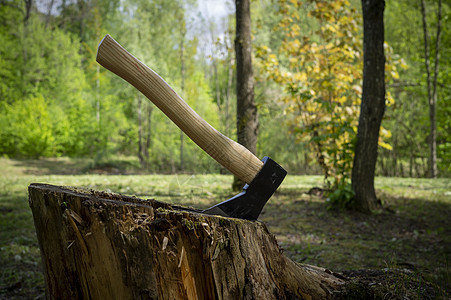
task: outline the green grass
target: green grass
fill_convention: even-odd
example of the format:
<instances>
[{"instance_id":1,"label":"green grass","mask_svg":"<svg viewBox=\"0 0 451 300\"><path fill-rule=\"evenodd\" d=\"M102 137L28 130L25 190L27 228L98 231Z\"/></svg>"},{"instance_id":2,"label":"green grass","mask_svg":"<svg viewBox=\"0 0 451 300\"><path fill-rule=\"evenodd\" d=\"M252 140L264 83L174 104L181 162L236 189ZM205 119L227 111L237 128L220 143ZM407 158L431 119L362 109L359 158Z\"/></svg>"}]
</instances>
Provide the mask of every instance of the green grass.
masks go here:
<instances>
[{"instance_id":1,"label":"green grass","mask_svg":"<svg viewBox=\"0 0 451 300\"><path fill-rule=\"evenodd\" d=\"M451 287L450 269L451 235L451 185L449 179L376 178L376 188L385 208L369 216L353 212L326 211L324 199L305 193L312 187L322 185L322 176L288 176L277 193L267 204L260 218L276 236L285 253L295 261L326 267L334 271L364 269L379 269L399 267L410 269L424 278L449 291ZM24 161L0 159L0 266L0 299L7 298L27 299L44 296L44 284L41 272L39 248L35 234L31 211L28 206L27 187L30 183L35 182L84 187L146 198L153 198L171 203L201 208L205 208L233 195L230 189L232 177L225 175L111 175L88 174L100 170L91 161L62 159ZM403 281L391 289L402 289L404 285Z\"/></svg>"}]
</instances>

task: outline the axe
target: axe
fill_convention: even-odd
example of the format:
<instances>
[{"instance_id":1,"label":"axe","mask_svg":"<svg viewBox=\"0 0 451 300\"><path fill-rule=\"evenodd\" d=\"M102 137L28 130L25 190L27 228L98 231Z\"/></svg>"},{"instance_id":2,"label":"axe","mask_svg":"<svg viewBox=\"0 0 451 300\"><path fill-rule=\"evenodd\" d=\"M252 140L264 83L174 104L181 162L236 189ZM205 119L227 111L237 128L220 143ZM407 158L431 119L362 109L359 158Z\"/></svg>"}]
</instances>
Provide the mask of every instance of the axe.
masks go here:
<instances>
[{"instance_id":1,"label":"axe","mask_svg":"<svg viewBox=\"0 0 451 300\"><path fill-rule=\"evenodd\" d=\"M267 156L260 160L245 147L223 135L204 120L155 72L128 52L109 35L106 35L99 44L96 57L98 63L128 82L141 92L175 123L179 128L210 156L236 176L246 183L242 192L227 200L202 211L206 214L253 220L257 219L266 203L282 182L287 172L279 165Z\"/></svg>"}]
</instances>

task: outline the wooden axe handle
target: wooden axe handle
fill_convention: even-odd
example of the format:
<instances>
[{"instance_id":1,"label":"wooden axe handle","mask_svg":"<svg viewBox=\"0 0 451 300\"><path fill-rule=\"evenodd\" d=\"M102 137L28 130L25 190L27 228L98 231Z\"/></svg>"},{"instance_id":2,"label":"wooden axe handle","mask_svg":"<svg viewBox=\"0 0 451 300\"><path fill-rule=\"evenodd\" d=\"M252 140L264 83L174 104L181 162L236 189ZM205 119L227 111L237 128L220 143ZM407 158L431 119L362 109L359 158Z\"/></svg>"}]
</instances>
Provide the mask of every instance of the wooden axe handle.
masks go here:
<instances>
[{"instance_id":1,"label":"wooden axe handle","mask_svg":"<svg viewBox=\"0 0 451 300\"><path fill-rule=\"evenodd\" d=\"M132 55L113 39L110 35L106 35L100 43L98 47L96 59L99 64L111 71L131 84L140 91L163 112L188 136L199 146L214 159L226 168L232 173L245 182L250 183L263 166L263 162L260 160L245 147L223 135L204 120L156 73L151 69Z\"/></svg>"}]
</instances>

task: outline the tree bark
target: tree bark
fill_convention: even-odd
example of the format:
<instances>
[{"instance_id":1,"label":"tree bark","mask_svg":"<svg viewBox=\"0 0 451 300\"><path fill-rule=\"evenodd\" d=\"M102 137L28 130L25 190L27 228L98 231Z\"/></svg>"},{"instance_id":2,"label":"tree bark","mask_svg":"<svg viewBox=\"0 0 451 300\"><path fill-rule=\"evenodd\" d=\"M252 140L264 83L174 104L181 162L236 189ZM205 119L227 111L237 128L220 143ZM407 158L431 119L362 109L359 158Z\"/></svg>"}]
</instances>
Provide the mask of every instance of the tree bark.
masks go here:
<instances>
[{"instance_id":1,"label":"tree bark","mask_svg":"<svg viewBox=\"0 0 451 300\"><path fill-rule=\"evenodd\" d=\"M383 44L384 42L384 28L383 17L385 1L381 0L362 0L363 19L364 27L364 60L363 81L362 98L353 167L352 172L352 186L355 193L355 198L356 208L361 211L369 213L373 209L381 205L376 196L374 186L374 178L378 147L379 132L381 123L385 109L385 91L384 72L385 60Z\"/></svg>"},{"instance_id":2,"label":"tree bark","mask_svg":"<svg viewBox=\"0 0 451 300\"><path fill-rule=\"evenodd\" d=\"M250 9L250 0L236 0L236 32L235 47L237 75L237 136L238 142L255 154L256 150L258 130L258 123L257 108L254 102L254 84L252 64L251 20ZM235 189L239 189L243 187L244 183L235 176L233 187Z\"/></svg>"},{"instance_id":3,"label":"tree bark","mask_svg":"<svg viewBox=\"0 0 451 300\"><path fill-rule=\"evenodd\" d=\"M204 215L193 210L169 205L153 200L146 200L114 194L41 184L30 184L29 189L29 201L32 211L44 267L47 299L329 299L342 297L348 280L326 269L295 263L286 257L263 223L236 219Z\"/></svg>"}]
</instances>

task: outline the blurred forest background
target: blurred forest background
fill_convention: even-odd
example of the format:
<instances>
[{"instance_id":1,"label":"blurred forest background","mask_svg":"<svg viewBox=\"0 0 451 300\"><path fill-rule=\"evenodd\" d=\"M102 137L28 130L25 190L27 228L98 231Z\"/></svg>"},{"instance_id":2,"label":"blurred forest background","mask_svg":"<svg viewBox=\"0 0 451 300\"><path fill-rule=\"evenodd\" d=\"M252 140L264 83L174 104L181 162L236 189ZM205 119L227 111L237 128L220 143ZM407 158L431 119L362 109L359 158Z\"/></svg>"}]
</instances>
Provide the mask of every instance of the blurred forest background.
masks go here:
<instances>
[{"instance_id":1,"label":"blurred forest background","mask_svg":"<svg viewBox=\"0 0 451 300\"><path fill-rule=\"evenodd\" d=\"M177 127L134 88L98 65L95 60L97 45L107 32L137 57L156 71L205 119L224 134L236 140L236 110L234 34L234 3L230 1L160 0L0 0L0 156L12 158L71 157L88 157L100 162L120 156L128 157L144 171L157 173L188 172L209 173L221 171L220 166L183 135ZM251 3L254 56L255 94L259 116L258 156L270 155L292 174L322 174L326 171L318 162L319 157L327 160L330 168L350 168L357 125L362 83L362 21L360 1L290 1L258 0ZM398 0L386 2L385 15L387 108L382 125L376 174L386 176L428 177L430 126L421 1ZM437 79L437 154L438 176L448 177L451 170L451 60L450 3L444 0L441 10L441 33ZM438 1L426 0L425 6L431 77L434 72Z\"/></svg>"}]
</instances>

